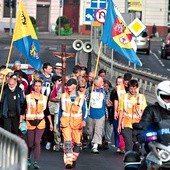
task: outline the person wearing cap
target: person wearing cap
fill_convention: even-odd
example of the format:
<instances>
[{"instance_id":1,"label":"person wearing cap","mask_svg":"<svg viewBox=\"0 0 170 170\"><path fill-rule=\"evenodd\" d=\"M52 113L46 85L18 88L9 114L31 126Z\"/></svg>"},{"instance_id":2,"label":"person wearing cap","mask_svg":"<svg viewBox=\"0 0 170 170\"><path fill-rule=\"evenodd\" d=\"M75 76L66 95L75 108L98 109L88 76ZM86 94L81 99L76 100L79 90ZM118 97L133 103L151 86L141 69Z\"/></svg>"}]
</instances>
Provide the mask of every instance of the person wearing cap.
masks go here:
<instances>
[{"instance_id":1,"label":"person wearing cap","mask_svg":"<svg viewBox=\"0 0 170 170\"><path fill-rule=\"evenodd\" d=\"M81 145L82 129L86 126L87 116L87 105L85 97L85 95L79 95L79 94L77 90L77 80L70 78L67 82L68 92L66 92L61 95L59 111L58 117L57 128L61 130L63 136L64 142L64 162L66 169L70 169L75 167L76 161L79 155Z\"/></svg>"},{"instance_id":2,"label":"person wearing cap","mask_svg":"<svg viewBox=\"0 0 170 170\"><path fill-rule=\"evenodd\" d=\"M21 70L21 61L20 60L16 60L13 65L12 69L13 71L17 70L21 71L22 75L22 77L28 81L28 75L26 73Z\"/></svg>"},{"instance_id":3,"label":"person wearing cap","mask_svg":"<svg viewBox=\"0 0 170 170\"><path fill-rule=\"evenodd\" d=\"M62 74L62 64L60 63L56 63L54 67L54 75L61 76Z\"/></svg>"}]
</instances>

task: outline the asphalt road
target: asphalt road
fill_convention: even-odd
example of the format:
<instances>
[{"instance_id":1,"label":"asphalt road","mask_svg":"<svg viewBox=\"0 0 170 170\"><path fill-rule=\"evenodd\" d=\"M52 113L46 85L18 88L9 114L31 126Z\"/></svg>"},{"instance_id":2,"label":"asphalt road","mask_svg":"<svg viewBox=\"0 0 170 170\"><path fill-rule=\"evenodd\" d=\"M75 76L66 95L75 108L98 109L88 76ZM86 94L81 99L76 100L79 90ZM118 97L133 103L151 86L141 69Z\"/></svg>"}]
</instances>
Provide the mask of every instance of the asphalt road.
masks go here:
<instances>
[{"instance_id":1,"label":"asphalt road","mask_svg":"<svg viewBox=\"0 0 170 170\"><path fill-rule=\"evenodd\" d=\"M93 154L90 152L90 148L86 150L81 151L80 155L76 163L76 167L75 170L123 170L123 156L122 154L118 154L116 153L116 149L111 146L109 150L99 150L99 154ZM43 148L42 151L40 161L39 163L41 170L65 170L65 167L63 161L63 153L61 152L56 152L52 150L48 151ZM29 170L33 170L33 168L29 168Z\"/></svg>"}]
</instances>

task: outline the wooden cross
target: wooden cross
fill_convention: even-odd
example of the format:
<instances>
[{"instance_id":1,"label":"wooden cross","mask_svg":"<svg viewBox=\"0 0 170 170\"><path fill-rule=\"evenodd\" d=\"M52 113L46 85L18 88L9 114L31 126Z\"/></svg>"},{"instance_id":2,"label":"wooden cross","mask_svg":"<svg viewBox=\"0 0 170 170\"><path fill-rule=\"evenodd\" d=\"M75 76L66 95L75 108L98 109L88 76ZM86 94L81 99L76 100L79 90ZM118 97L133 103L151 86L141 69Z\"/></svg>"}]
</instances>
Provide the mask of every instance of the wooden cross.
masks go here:
<instances>
[{"instance_id":1,"label":"wooden cross","mask_svg":"<svg viewBox=\"0 0 170 170\"><path fill-rule=\"evenodd\" d=\"M53 52L53 56L56 57L57 57L61 58L62 62L62 92L65 92L65 88L66 76L66 61L68 58L75 57L75 54L73 53L66 53L66 44L61 44L61 52Z\"/></svg>"}]
</instances>

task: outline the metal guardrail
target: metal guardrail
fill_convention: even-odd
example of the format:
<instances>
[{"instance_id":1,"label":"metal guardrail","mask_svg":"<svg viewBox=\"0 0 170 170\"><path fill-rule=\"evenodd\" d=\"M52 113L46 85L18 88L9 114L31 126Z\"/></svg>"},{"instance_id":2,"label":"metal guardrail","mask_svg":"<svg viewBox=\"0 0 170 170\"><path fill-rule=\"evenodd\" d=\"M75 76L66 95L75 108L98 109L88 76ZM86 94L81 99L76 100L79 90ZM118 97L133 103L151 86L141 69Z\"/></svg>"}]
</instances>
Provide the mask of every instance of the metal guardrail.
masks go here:
<instances>
[{"instance_id":1,"label":"metal guardrail","mask_svg":"<svg viewBox=\"0 0 170 170\"><path fill-rule=\"evenodd\" d=\"M0 128L0 170L27 170L27 156L28 150L24 140L17 136L7 131L2 128Z\"/></svg>"},{"instance_id":2,"label":"metal guardrail","mask_svg":"<svg viewBox=\"0 0 170 170\"><path fill-rule=\"evenodd\" d=\"M108 79L114 84L117 76L121 76L126 72L131 72L133 76L134 77L138 80L141 92L150 96L152 96L152 97L155 102L155 89L159 82L163 81L168 79L169 78L162 75L159 75L151 72L138 69L123 65L124 64L120 63L113 59L114 51L105 45L103 45L101 52L99 66L99 68L104 68L109 76ZM99 50L100 37L99 35L101 31L101 28L97 27L92 27L92 31L93 33L91 36L91 42L93 45L93 60L96 60ZM148 102L152 103L154 102L150 101Z\"/></svg>"}]
</instances>

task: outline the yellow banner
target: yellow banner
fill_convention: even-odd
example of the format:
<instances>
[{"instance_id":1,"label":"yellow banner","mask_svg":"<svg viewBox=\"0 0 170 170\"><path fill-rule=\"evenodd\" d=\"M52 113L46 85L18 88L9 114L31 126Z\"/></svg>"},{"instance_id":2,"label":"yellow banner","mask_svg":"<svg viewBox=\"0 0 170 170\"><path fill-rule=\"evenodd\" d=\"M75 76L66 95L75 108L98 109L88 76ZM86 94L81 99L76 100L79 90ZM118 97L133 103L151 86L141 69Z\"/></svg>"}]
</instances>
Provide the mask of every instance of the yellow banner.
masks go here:
<instances>
[{"instance_id":1,"label":"yellow banner","mask_svg":"<svg viewBox=\"0 0 170 170\"><path fill-rule=\"evenodd\" d=\"M128 0L128 4L129 4L128 10L135 11L142 11L142 0Z\"/></svg>"},{"instance_id":2,"label":"yellow banner","mask_svg":"<svg viewBox=\"0 0 170 170\"><path fill-rule=\"evenodd\" d=\"M29 16L25 8L22 0L20 0L19 6L18 13L16 20L15 28L14 30L13 39L14 41L30 35L33 39L37 39L37 37L34 29Z\"/></svg>"}]
</instances>

